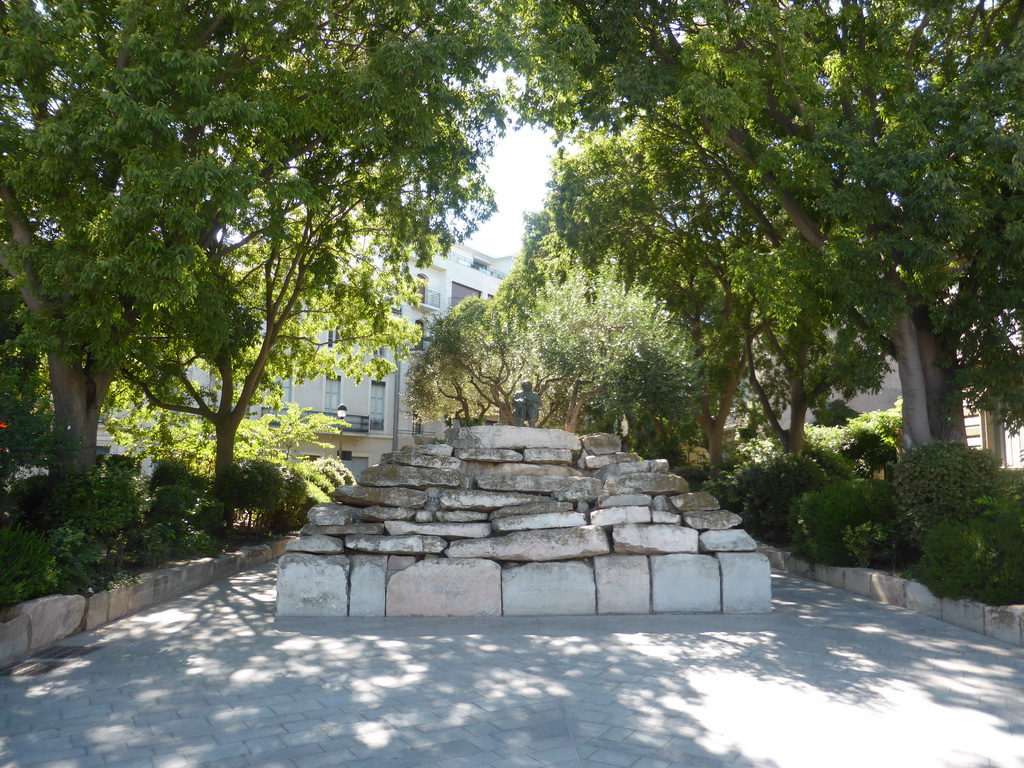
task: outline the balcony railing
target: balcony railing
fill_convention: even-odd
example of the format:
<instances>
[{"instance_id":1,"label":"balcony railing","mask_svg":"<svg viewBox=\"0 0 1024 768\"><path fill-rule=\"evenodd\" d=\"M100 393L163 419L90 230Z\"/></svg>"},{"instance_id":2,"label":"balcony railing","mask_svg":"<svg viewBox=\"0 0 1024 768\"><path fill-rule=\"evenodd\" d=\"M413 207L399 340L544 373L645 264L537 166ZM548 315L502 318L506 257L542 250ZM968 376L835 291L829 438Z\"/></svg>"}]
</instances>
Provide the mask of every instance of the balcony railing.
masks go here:
<instances>
[{"instance_id":1,"label":"balcony railing","mask_svg":"<svg viewBox=\"0 0 1024 768\"><path fill-rule=\"evenodd\" d=\"M442 307L442 298L440 292L429 290L423 290L421 294L421 306L426 308L439 309Z\"/></svg>"},{"instance_id":2,"label":"balcony railing","mask_svg":"<svg viewBox=\"0 0 1024 768\"><path fill-rule=\"evenodd\" d=\"M500 279L504 279L507 275L480 262L466 257L458 256L453 254L448 257L453 261L468 266L476 270Z\"/></svg>"}]
</instances>

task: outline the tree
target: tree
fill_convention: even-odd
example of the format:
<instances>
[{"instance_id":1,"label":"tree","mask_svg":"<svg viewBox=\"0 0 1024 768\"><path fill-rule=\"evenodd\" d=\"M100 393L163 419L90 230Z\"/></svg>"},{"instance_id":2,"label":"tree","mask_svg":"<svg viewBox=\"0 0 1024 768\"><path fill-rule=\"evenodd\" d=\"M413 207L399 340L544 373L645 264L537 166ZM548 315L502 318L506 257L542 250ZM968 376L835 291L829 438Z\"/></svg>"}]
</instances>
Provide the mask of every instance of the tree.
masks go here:
<instances>
[{"instance_id":1,"label":"tree","mask_svg":"<svg viewBox=\"0 0 1024 768\"><path fill-rule=\"evenodd\" d=\"M801 452L805 413L841 384L844 391L877 386L881 357L855 328L844 328L816 287L821 280L801 244L790 254L786 219L763 199L757 219L736 198L720 191L727 177L738 172L648 126L639 125L617 136L595 132L582 141L579 151L558 158L547 206L553 227L565 243L565 258L597 270L611 264L628 283L640 283L664 301L687 331L694 360L701 366L703 389L693 416L705 434L712 468L722 464L725 428L744 378L748 381L774 431L790 452ZM782 425L782 409L789 407L789 425ZM744 194L754 198L759 191L750 188Z\"/></svg>"},{"instance_id":2,"label":"tree","mask_svg":"<svg viewBox=\"0 0 1024 768\"><path fill-rule=\"evenodd\" d=\"M721 188L759 218L763 199L771 199L829 277L821 293L867 336L882 336L897 363L903 391L904 441L907 447L941 438L963 439L961 398L980 404L1007 403L1004 414L1014 425L1024 420L1019 383L1024 372L1018 311L1024 296L1021 139L1024 6L1017 0L946 3L891 1L706 3L526 0L515 4L525 54L516 66L524 80L522 110L569 133L601 126L616 130L633 123L648 125L724 166L743 170L722 179ZM744 194L752 182L761 195Z\"/></svg>"},{"instance_id":3,"label":"tree","mask_svg":"<svg viewBox=\"0 0 1024 768\"><path fill-rule=\"evenodd\" d=\"M575 432L584 416L606 428L624 415L631 420L659 417L670 420L691 409L694 386L686 344L670 315L640 291L631 293L611 279L573 271L554 283L537 282L533 262L518 265L500 287L493 300L467 299L431 325L428 350L415 359L408 375L408 403L417 413L430 418L454 417L480 422L490 415L505 423L512 423L512 396L528 378L543 401L538 426L556 425Z\"/></svg>"},{"instance_id":4,"label":"tree","mask_svg":"<svg viewBox=\"0 0 1024 768\"><path fill-rule=\"evenodd\" d=\"M93 462L96 424L111 384L125 365L133 379L154 387L153 362L171 349L177 362L204 359L218 372L224 428L230 432L259 386L281 327L266 327L268 344L257 343L263 321L275 323L304 304L303 290L331 282L368 287L365 277L344 272L362 254L378 255L390 270L413 251L425 258L458 236L457 220L471 221L490 207L478 164L499 114L497 94L484 81L495 60L487 15L474 0L446 3L442 14L431 1L307 0L169 3L122 2L6 3L0 9L0 265L15 281L28 315L21 342L47 356L56 423L76 437L81 447L64 471ZM249 353L255 363L239 387L225 372ZM380 300L365 295L362 304L376 307Z\"/></svg>"}]
</instances>

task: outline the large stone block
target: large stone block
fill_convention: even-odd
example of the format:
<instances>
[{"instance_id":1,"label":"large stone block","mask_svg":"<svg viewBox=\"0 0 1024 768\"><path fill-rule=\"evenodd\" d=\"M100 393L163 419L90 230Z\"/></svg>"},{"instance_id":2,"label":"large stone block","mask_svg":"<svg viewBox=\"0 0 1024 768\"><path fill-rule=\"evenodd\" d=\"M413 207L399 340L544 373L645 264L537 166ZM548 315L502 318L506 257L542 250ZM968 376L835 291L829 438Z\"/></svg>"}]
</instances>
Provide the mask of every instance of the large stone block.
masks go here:
<instances>
[{"instance_id":1,"label":"large stone block","mask_svg":"<svg viewBox=\"0 0 1024 768\"><path fill-rule=\"evenodd\" d=\"M584 563L532 563L502 570L502 591L503 613L507 616L551 615L587 615L596 613L596 595L594 570Z\"/></svg>"},{"instance_id":2,"label":"large stone block","mask_svg":"<svg viewBox=\"0 0 1024 768\"><path fill-rule=\"evenodd\" d=\"M651 577L648 557L641 555L607 555L594 558L594 569L597 597L597 609L599 614L645 614L651 611Z\"/></svg>"},{"instance_id":3,"label":"large stone block","mask_svg":"<svg viewBox=\"0 0 1024 768\"><path fill-rule=\"evenodd\" d=\"M474 538L484 538L491 534L491 524L486 522L479 522L461 523L431 522L425 523L398 521L393 521L385 523L388 534L395 536L407 534L420 534L430 536L438 536L449 539Z\"/></svg>"},{"instance_id":4,"label":"large stone block","mask_svg":"<svg viewBox=\"0 0 1024 768\"><path fill-rule=\"evenodd\" d=\"M456 449L484 449L503 448L521 450L528 448L545 448L575 451L580 450L580 440L576 436L561 430L508 426L478 426L449 429L446 434L445 441Z\"/></svg>"},{"instance_id":5,"label":"large stone block","mask_svg":"<svg viewBox=\"0 0 1024 768\"><path fill-rule=\"evenodd\" d=\"M523 454L519 451L506 448L477 448L473 449L459 449L455 450L455 456L460 459L467 462L500 463L515 463L523 461Z\"/></svg>"},{"instance_id":6,"label":"large stone block","mask_svg":"<svg viewBox=\"0 0 1024 768\"><path fill-rule=\"evenodd\" d=\"M415 555L422 554L440 554L448 546L446 541L439 537L410 534L395 536L350 536L346 538L347 549L363 552L381 554Z\"/></svg>"},{"instance_id":7,"label":"large stone block","mask_svg":"<svg viewBox=\"0 0 1024 768\"><path fill-rule=\"evenodd\" d=\"M653 554L696 553L698 549L698 533L692 529L669 525L650 525L624 524L613 526L612 533L614 552L622 554Z\"/></svg>"},{"instance_id":8,"label":"large stone block","mask_svg":"<svg viewBox=\"0 0 1024 768\"><path fill-rule=\"evenodd\" d=\"M353 523L358 516L359 508L339 503L324 503L313 506L306 515L309 523L320 526L341 526Z\"/></svg>"},{"instance_id":9,"label":"large stone block","mask_svg":"<svg viewBox=\"0 0 1024 768\"><path fill-rule=\"evenodd\" d=\"M669 500L676 510L685 513L703 511L711 511L719 509L719 503L715 497L706 492L695 492L691 493L684 493L670 497Z\"/></svg>"},{"instance_id":10,"label":"large stone block","mask_svg":"<svg viewBox=\"0 0 1024 768\"><path fill-rule=\"evenodd\" d=\"M278 562L277 589L277 616L336 617L348 615L348 588L349 558L344 556L321 556L299 553L290 553L282 556Z\"/></svg>"},{"instance_id":11,"label":"large stone block","mask_svg":"<svg viewBox=\"0 0 1024 768\"><path fill-rule=\"evenodd\" d=\"M403 447L401 451L405 452L435 456L445 458L452 457L454 448L450 445L439 443L427 443L421 445L407 446Z\"/></svg>"},{"instance_id":12,"label":"large stone block","mask_svg":"<svg viewBox=\"0 0 1024 768\"><path fill-rule=\"evenodd\" d=\"M481 559L434 559L422 561L391 576L387 585L386 612L388 616L455 617L501 615L502 606L501 569L497 563Z\"/></svg>"},{"instance_id":13,"label":"large stone block","mask_svg":"<svg viewBox=\"0 0 1024 768\"><path fill-rule=\"evenodd\" d=\"M511 561L549 561L581 558L604 554L608 554L610 550L607 537L602 528L595 526L584 526L576 528L536 530L516 532L496 538L457 541L450 544L446 553L448 558L481 558Z\"/></svg>"},{"instance_id":14,"label":"large stone block","mask_svg":"<svg viewBox=\"0 0 1024 768\"><path fill-rule=\"evenodd\" d=\"M570 466L553 464L521 463L466 462L466 474L474 478L491 474L545 475L555 477L575 477L582 476L582 472Z\"/></svg>"},{"instance_id":15,"label":"large stone block","mask_svg":"<svg viewBox=\"0 0 1024 768\"><path fill-rule=\"evenodd\" d=\"M379 617L385 615L386 580L388 568L388 556L380 555L351 555L350 574L349 616L358 617Z\"/></svg>"},{"instance_id":16,"label":"large stone block","mask_svg":"<svg viewBox=\"0 0 1024 768\"><path fill-rule=\"evenodd\" d=\"M28 654L30 649L31 622L27 615L9 615L0 621L0 665L19 659Z\"/></svg>"},{"instance_id":17,"label":"large stone block","mask_svg":"<svg viewBox=\"0 0 1024 768\"><path fill-rule=\"evenodd\" d=\"M590 514L592 525L611 526L630 523L637 524L651 522L652 510L647 506L618 506L614 507L604 507L592 510Z\"/></svg>"},{"instance_id":18,"label":"large stone block","mask_svg":"<svg viewBox=\"0 0 1024 768\"><path fill-rule=\"evenodd\" d=\"M55 642L78 632L83 628L87 601L85 597L78 595L50 595L18 604L11 609L9 617L27 616L30 624L29 650L34 651L48 646Z\"/></svg>"},{"instance_id":19,"label":"large stone block","mask_svg":"<svg viewBox=\"0 0 1024 768\"><path fill-rule=\"evenodd\" d=\"M575 477L563 477L524 475L495 474L478 477L476 482L480 489L498 491L557 495L560 501L575 501L597 498L601 490L601 482L595 478Z\"/></svg>"},{"instance_id":20,"label":"large stone block","mask_svg":"<svg viewBox=\"0 0 1024 768\"><path fill-rule=\"evenodd\" d=\"M722 574L722 609L724 613L766 613L771 611L771 575L768 559L763 553L752 552L750 553L721 553L717 555Z\"/></svg>"},{"instance_id":21,"label":"large stone block","mask_svg":"<svg viewBox=\"0 0 1024 768\"><path fill-rule=\"evenodd\" d=\"M652 497L645 494L624 494L610 495L602 494L598 499L596 506L600 508L620 506L650 506L652 503Z\"/></svg>"},{"instance_id":22,"label":"large stone block","mask_svg":"<svg viewBox=\"0 0 1024 768\"><path fill-rule=\"evenodd\" d=\"M936 618L942 619L942 603L941 599L933 595L925 585L915 581L907 581L906 588L906 609Z\"/></svg>"},{"instance_id":23,"label":"large stone block","mask_svg":"<svg viewBox=\"0 0 1024 768\"><path fill-rule=\"evenodd\" d=\"M401 507L377 505L358 509L359 521L364 523L371 522L376 522L378 523L397 520L409 520L413 518L418 510L410 507Z\"/></svg>"},{"instance_id":24,"label":"large stone block","mask_svg":"<svg viewBox=\"0 0 1024 768\"><path fill-rule=\"evenodd\" d=\"M959 599L941 598L941 616L942 620L968 630L979 633L984 634L985 630L985 604L969 599Z\"/></svg>"},{"instance_id":25,"label":"large stone block","mask_svg":"<svg viewBox=\"0 0 1024 768\"><path fill-rule=\"evenodd\" d=\"M381 463L386 464L400 465L420 468L437 469L453 471L462 471L462 461L457 458L435 456L420 452L399 451L382 454Z\"/></svg>"},{"instance_id":26,"label":"large stone block","mask_svg":"<svg viewBox=\"0 0 1024 768\"><path fill-rule=\"evenodd\" d=\"M418 522L439 522L452 523L485 522L489 519L488 512L463 510L438 510L434 511L426 510L421 510L416 512L414 519Z\"/></svg>"},{"instance_id":27,"label":"large stone block","mask_svg":"<svg viewBox=\"0 0 1024 768\"><path fill-rule=\"evenodd\" d=\"M735 529L727 530L708 530L699 534L699 551L704 552L742 552L757 551L756 541L743 530Z\"/></svg>"},{"instance_id":28,"label":"large stone block","mask_svg":"<svg viewBox=\"0 0 1024 768\"><path fill-rule=\"evenodd\" d=\"M870 598L885 604L906 607L906 590L907 580L887 573L874 572L871 577Z\"/></svg>"},{"instance_id":29,"label":"large stone block","mask_svg":"<svg viewBox=\"0 0 1024 768\"><path fill-rule=\"evenodd\" d=\"M844 569L844 589L849 592L865 597L870 597L873 571L866 568L849 567Z\"/></svg>"},{"instance_id":30,"label":"large stone block","mask_svg":"<svg viewBox=\"0 0 1024 768\"><path fill-rule=\"evenodd\" d=\"M361 472L357 479L359 486L420 488L441 487L454 488L465 487L467 480L465 475L458 471L441 469L431 469L391 464L393 465L375 465Z\"/></svg>"},{"instance_id":31,"label":"large stone block","mask_svg":"<svg viewBox=\"0 0 1024 768\"><path fill-rule=\"evenodd\" d=\"M635 453L627 453L619 452L610 454L596 455L586 453L581 456L579 466L584 469L591 470L597 470L615 464L640 462L639 456Z\"/></svg>"},{"instance_id":32,"label":"large stone block","mask_svg":"<svg viewBox=\"0 0 1024 768\"><path fill-rule=\"evenodd\" d=\"M86 631L90 631L99 627L109 622L110 596L110 591L104 590L90 595L87 599L87 604L83 629Z\"/></svg>"},{"instance_id":33,"label":"large stone block","mask_svg":"<svg viewBox=\"0 0 1024 768\"><path fill-rule=\"evenodd\" d=\"M654 473L643 473L607 478L604 489L608 495L636 493L651 495L679 494L688 491L688 486L686 480L676 475L665 472L658 472Z\"/></svg>"},{"instance_id":34,"label":"large stone block","mask_svg":"<svg viewBox=\"0 0 1024 768\"><path fill-rule=\"evenodd\" d=\"M572 451L567 449L545 448L526 448L523 452L523 456L524 462L543 465L550 465L567 464L572 461Z\"/></svg>"},{"instance_id":35,"label":"large stone block","mask_svg":"<svg viewBox=\"0 0 1024 768\"><path fill-rule=\"evenodd\" d=\"M302 552L316 554L341 554L344 550L344 544L342 540L331 536L315 534L298 537L289 541L286 548L286 552Z\"/></svg>"},{"instance_id":36,"label":"large stone block","mask_svg":"<svg viewBox=\"0 0 1024 768\"><path fill-rule=\"evenodd\" d=\"M1015 646L1024 646L1024 605L1013 605L1011 606L986 606L984 612L985 634L992 637Z\"/></svg>"},{"instance_id":37,"label":"large stone block","mask_svg":"<svg viewBox=\"0 0 1024 768\"><path fill-rule=\"evenodd\" d=\"M710 555L680 554L651 556L652 607L655 613L719 613L722 609L721 573L718 559Z\"/></svg>"},{"instance_id":38,"label":"large stone block","mask_svg":"<svg viewBox=\"0 0 1024 768\"><path fill-rule=\"evenodd\" d=\"M604 479L626 475L660 473L668 473L668 460L661 459L630 462L613 463L595 470L596 477Z\"/></svg>"},{"instance_id":39,"label":"large stone block","mask_svg":"<svg viewBox=\"0 0 1024 768\"><path fill-rule=\"evenodd\" d=\"M742 524L742 518L738 514L725 510L715 510L688 512L682 513L684 523L688 526L701 531L720 531L734 529Z\"/></svg>"},{"instance_id":40,"label":"large stone block","mask_svg":"<svg viewBox=\"0 0 1024 768\"><path fill-rule=\"evenodd\" d=\"M537 503L537 496L520 493L507 493L502 491L486 490L461 490L459 491L442 491L440 495L440 505L444 508L477 511L488 511L512 505Z\"/></svg>"},{"instance_id":41,"label":"large stone block","mask_svg":"<svg viewBox=\"0 0 1024 768\"><path fill-rule=\"evenodd\" d=\"M342 525L320 525L309 523L300 530L300 535L306 536L311 535L343 536L348 535L380 535L385 533L384 523L374 522L372 523L354 523Z\"/></svg>"},{"instance_id":42,"label":"large stone block","mask_svg":"<svg viewBox=\"0 0 1024 768\"><path fill-rule=\"evenodd\" d=\"M490 515L490 519L495 520L505 517L557 513L571 511L575 508L571 502L551 501L543 500L497 508ZM538 497L530 497L535 499Z\"/></svg>"},{"instance_id":43,"label":"large stone block","mask_svg":"<svg viewBox=\"0 0 1024 768\"><path fill-rule=\"evenodd\" d=\"M651 523L660 524L681 525L682 522L680 513L651 508ZM665 497L656 497L660 499Z\"/></svg>"},{"instance_id":44,"label":"large stone block","mask_svg":"<svg viewBox=\"0 0 1024 768\"><path fill-rule=\"evenodd\" d=\"M589 454L600 455L612 454L621 452L621 438L617 435L609 433L598 433L585 436L579 440L584 451Z\"/></svg>"},{"instance_id":45,"label":"large stone block","mask_svg":"<svg viewBox=\"0 0 1024 768\"><path fill-rule=\"evenodd\" d=\"M427 500L427 494L421 490L406 488L381 488L362 486L340 486L334 493L335 499L346 504L364 507L376 505L419 509L424 506Z\"/></svg>"},{"instance_id":46,"label":"large stone block","mask_svg":"<svg viewBox=\"0 0 1024 768\"><path fill-rule=\"evenodd\" d=\"M571 528L586 525L585 515L579 512L567 511L534 515L512 516L498 518L493 521L493 530L498 533L506 533L516 531L561 528Z\"/></svg>"}]
</instances>

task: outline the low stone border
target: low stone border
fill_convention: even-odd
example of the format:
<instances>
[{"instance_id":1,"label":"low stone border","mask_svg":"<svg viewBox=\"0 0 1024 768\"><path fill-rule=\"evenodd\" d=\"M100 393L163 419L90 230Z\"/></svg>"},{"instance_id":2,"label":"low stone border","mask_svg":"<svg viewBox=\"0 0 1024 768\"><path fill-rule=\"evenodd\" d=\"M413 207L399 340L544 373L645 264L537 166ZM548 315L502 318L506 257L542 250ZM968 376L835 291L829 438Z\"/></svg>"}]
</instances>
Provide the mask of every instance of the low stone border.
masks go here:
<instances>
[{"instance_id":1,"label":"low stone border","mask_svg":"<svg viewBox=\"0 0 1024 768\"><path fill-rule=\"evenodd\" d=\"M139 583L88 595L51 595L27 601L0 611L0 666L38 651L57 641L82 631L88 631L217 580L277 558L284 553L289 538L267 544L245 547L234 553L194 560L179 566L153 571L141 575Z\"/></svg>"},{"instance_id":2,"label":"low stone border","mask_svg":"<svg viewBox=\"0 0 1024 768\"><path fill-rule=\"evenodd\" d=\"M826 584L889 605L893 605L938 619L977 633L986 635L1019 647L1024 647L1024 605L1004 606L991 606L969 599L956 600L934 596L926 586L918 582L865 568L828 566L804 560L783 549L759 544L758 549L767 556L772 569Z\"/></svg>"}]
</instances>

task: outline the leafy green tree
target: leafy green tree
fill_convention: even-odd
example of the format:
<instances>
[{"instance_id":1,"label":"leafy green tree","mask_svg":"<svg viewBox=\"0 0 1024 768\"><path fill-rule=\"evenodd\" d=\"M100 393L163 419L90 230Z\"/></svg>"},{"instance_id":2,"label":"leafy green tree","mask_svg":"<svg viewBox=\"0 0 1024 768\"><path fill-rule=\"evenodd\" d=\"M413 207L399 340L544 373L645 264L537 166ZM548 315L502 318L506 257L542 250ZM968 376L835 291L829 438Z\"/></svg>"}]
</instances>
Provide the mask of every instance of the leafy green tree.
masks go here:
<instances>
[{"instance_id":1,"label":"leafy green tree","mask_svg":"<svg viewBox=\"0 0 1024 768\"><path fill-rule=\"evenodd\" d=\"M718 189L768 221L774 207L782 211L793 233L782 238L792 255L800 242L819 263L820 294L867 336L882 337L897 363L903 391L904 445L909 447L942 438L963 440L961 399L989 408L1002 399L1011 424L1024 421L1019 307L1024 306L1024 213L1021 118L1024 105L1023 15L1018 0L939 3L909 0L821 2L632 2L628 0L522 0L512 3L525 53L516 65L523 78L522 111L570 134L637 123L661 132L722 167L741 171L722 175Z\"/></svg>"},{"instance_id":2,"label":"leafy green tree","mask_svg":"<svg viewBox=\"0 0 1024 768\"><path fill-rule=\"evenodd\" d=\"M321 330L337 326L341 296L373 311L390 296L359 293L378 289L353 263L370 253L392 276L412 251L426 257L458 236L458 220L470 222L491 206L478 164L499 116L498 94L485 81L496 60L486 7L476 0L456 0L439 9L427 0L256 0L228 5L210 0L164 3L122 0L78 3L17 2L0 5L0 266L14 279L28 316L21 343L46 355L56 424L76 437L81 447L64 471L93 463L97 421L109 390L121 370L168 405L196 408L215 421L220 442L219 465L230 458L227 442L269 370L274 343L297 329L295 313L312 293L340 286L331 302L309 299L310 312L323 312ZM218 376L216 405L191 391L179 374L185 363L205 366ZM170 400L168 380L179 383L182 400Z\"/></svg>"}]
</instances>

